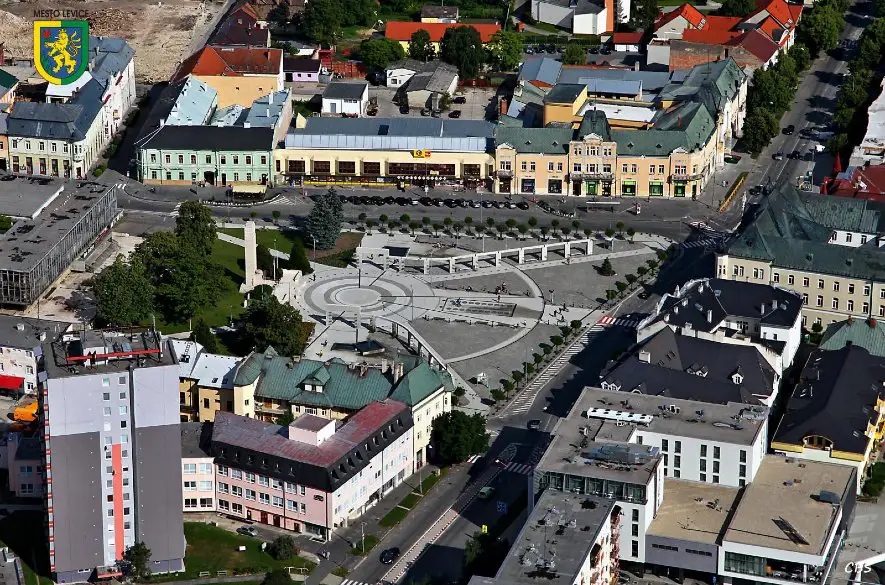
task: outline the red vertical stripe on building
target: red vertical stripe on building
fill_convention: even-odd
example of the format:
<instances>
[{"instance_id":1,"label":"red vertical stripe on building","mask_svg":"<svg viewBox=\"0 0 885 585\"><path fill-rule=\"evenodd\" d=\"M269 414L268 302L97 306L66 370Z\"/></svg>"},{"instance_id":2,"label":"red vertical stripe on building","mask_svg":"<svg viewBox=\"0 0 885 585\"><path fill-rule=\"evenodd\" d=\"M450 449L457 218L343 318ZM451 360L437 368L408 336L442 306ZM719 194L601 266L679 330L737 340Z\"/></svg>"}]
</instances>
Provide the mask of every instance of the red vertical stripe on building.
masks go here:
<instances>
[{"instance_id":1,"label":"red vertical stripe on building","mask_svg":"<svg viewBox=\"0 0 885 585\"><path fill-rule=\"evenodd\" d=\"M113 503L115 535L115 553L118 560L123 558L124 548L124 525L123 502L123 492L122 451L122 447L119 443L112 446L112 464L114 472L113 481Z\"/></svg>"}]
</instances>

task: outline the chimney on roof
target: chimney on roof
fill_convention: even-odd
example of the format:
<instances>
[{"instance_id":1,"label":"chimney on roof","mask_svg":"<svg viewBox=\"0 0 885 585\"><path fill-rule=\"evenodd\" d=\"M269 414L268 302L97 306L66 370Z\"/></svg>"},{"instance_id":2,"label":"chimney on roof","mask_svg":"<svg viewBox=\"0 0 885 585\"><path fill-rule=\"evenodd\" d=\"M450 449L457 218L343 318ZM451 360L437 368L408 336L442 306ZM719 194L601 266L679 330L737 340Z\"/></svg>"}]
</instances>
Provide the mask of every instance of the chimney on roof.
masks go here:
<instances>
[{"instance_id":1,"label":"chimney on roof","mask_svg":"<svg viewBox=\"0 0 885 585\"><path fill-rule=\"evenodd\" d=\"M708 323L712 324L713 313L711 309L708 309L707 312L707 319Z\"/></svg>"},{"instance_id":2,"label":"chimney on roof","mask_svg":"<svg viewBox=\"0 0 885 585\"><path fill-rule=\"evenodd\" d=\"M765 314L766 306L767 305L763 302L761 305L760 310L760 314L763 315Z\"/></svg>"},{"instance_id":3,"label":"chimney on roof","mask_svg":"<svg viewBox=\"0 0 885 585\"><path fill-rule=\"evenodd\" d=\"M404 374L404 364L401 362L395 362L392 369L393 375L393 383L396 384L401 380Z\"/></svg>"},{"instance_id":4,"label":"chimney on roof","mask_svg":"<svg viewBox=\"0 0 885 585\"><path fill-rule=\"evenodd\" d=\"M638 354L638 358L640 362L646 363L650 363L651 356L650 351L646 350L641 350Z\"/></svg>"},{"instance_id":5,"label":"chimney on roof","mask_svg":"<svg viewBox=\"0 0 885 585\"><path fill-rule=\"evenodd\" d=\"M269 95L269 104L273 104L274 96L274 92L271 92Z\"/></svg>"}]
</instances>

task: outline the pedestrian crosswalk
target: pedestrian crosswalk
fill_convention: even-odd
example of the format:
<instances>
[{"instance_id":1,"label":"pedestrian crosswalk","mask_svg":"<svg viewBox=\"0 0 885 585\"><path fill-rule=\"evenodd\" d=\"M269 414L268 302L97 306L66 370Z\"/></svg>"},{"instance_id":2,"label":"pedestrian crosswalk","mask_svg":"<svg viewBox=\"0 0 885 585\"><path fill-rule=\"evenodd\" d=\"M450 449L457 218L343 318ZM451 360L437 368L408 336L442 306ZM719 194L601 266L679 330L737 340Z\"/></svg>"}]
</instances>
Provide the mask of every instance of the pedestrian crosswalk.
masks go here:
<instances>
[{"instance_id":1,"label":"pedestrian crosswalk","mask_svg":"<svg viewBox=\"0 0 885 585\"><path fill-rule=\"evenodd\" d=\"M173 211L169 213L170 218L171 217L176 217L179 215L179 211L182 204L182 202L178 202L173 209Z\"/></svg>"},{"instance_id":2,"label":"pedestrian crosswalk","mask_svg":"<svg viewBox=\"0 0 885 585\"><path fill-rule=\"evenodd\" d=\"M641 318L619 318L608 315L601 317L597 324L607 327L612 326L617 326L629 328L634 328L641 322Z\"/></svg>"},{"instance_id":3,"label":"pedestrian crosswalk","mask_svg":"<svg viewBox=\"0 0 885 585\"><path fill-rule=\"evenodd\" d=\"M510 472L517 473L525 475L531 475L534 468L532 465L514 462L509 462L504 467L505 470Z\"/></svg>"},{"instance_id":4,"label":"pedestrian crosswalk","mask_svg":"<svg viewBox=\"0 0 885 585\"><path fill-rule=\"evenodd\" d=\"M687 242L683 242L681 245L682 248L687 249L697 248L700 247L717 246L720 244L723 238L721 237L711 237L709 238L704 238Z\"/></svg>"},{"instance_id":5,"label":"pedestrian crosswalk","mask_svg":"<svg viewBox=\"0 0 885 585\"><path fill-rule=\"evenodd\" d=\"M344 579L341 583L340 585L379 585L376 583L369 583L348 579Z\"/></svg>"},{"instance_id":6,"label":"pedestrian crosswalk","mask_svg":"<svg viewBox=\"0 0 885 585\"><path fill-rule=\"evenodd\" d=\"M468 458L466 462L469 464L471 464L473 463L481 457L481 455L477 455L479 454L475 455L474 455L469 458Z\"/></svg>"},{"instance_id":7,"label":"pedestrian crosswalk","mask_svg":"<svg viewBox=\"0 0 885 585\"><path fill-rule=\"evenodd\" d=\"M516 414L528 411L531 407L536 397L545 386L556 377L565 365L575 355L583 351L604 328L597 324L592 327L583 335L577 339L544 370L528 386L514 401L510 406L509 413Z\"/></svg>"}]
</instances>

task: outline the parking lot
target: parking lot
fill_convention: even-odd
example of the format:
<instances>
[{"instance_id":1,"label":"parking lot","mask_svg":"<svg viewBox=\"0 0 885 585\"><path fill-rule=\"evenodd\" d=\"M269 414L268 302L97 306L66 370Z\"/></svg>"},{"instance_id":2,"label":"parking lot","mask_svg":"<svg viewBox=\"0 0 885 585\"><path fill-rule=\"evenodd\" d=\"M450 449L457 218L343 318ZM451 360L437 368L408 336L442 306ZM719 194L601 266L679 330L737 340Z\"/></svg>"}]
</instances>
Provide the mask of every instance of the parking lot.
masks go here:
<instances>
[{"instance_id":1,"label":"parking lot","mask_svg":"<svg viewBox=\"0 0 885 585\"><path fill-rule=\"evenodd\" d=\"M382 206L398 205L404 207L420 207L479 208L516 209L527 210L531 207L528 201L515 201L496 199L492 200L486 199L421 197L416 195L395 197L391 196L384 197L380 196L339 195L339 199L344 203L367 208ZM551 206L544 200L537 202L538 207L545 210ZM320 195L311 195L312 200Z\"/></svg>"},{"instance_id":2,"label":"parking lot","mask_svg":"<svg viewBox=\"0 0 885 585\"><path fill-rule=\"evenodd\" d=\"M481 120L490 119L494 111L494 103L492 99L495 94L495 88L460 88L452 98L464 97L465 104L452 103L448 111L442 113L442 117L449 117L452 112L457 110L461 112L460 119ZM377 99L378 109L377 117L390 118L415 117L421 117L421 108L412 108L407 113L403 113L398 105L392 102L397 90L382 86L369 86L369 97Z\"/></svg>"},{"instance_id":3,"label":"parking lot","mask_svg":"<svg viewBox=\"0 0 885 585\"><path fill-rule=\"evenodd\" d=\"M600 47L585 47L586 58L585 64L633 67L636 63L644 64L644 57L637 53L622 52ZM564 44L553 46L546 44L541 45L533 44L526 47L525 60L544 58L549 58L561 61L564 48Z\"/></svg>"}]
</instances>

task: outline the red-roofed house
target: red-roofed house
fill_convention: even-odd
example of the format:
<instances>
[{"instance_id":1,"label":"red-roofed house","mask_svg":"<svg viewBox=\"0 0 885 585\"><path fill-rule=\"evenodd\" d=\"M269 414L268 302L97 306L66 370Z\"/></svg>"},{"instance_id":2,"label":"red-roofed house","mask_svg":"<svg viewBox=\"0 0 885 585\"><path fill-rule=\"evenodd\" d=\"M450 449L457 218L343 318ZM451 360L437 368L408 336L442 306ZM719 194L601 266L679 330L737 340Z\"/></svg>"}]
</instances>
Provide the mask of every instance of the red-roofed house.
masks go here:
<instances>
[{"instance_id":1,"label":"red-roofed house","mask_svg":"<svg viewBox=\"0 0 885 585\"><path fill-rule=\"evenodd\" d=\"M386 22L385 33L386 38L399 41L405 50L407 50L412 34L419 30L427 31L435 50L439 51L439 45L447 29L457 27L470 26L476 29L479 33L483 44L489 43L493 35L502 29L498 24L465 24L408 22L396 21Z\"/></svg>"},{"instance_id":2,"label":"red-roofed house","mask_svg":"<svg viewBox=\"0 0 885 585\"><path fill-rule=\"evenodd\" d=\"M248 108L257 99L273 92L282 91L284 84L283 51L279 49L259 47L206 46L185 60L171 79L172 84L191 74L217 91L218 95L218 108L222 108L235 104Z\"/></svg>"},{"instance_id":3,"label":"red-roofed house","mask_svg":"<svg viewBox=\"0 0 885 585\"><path fill-rule=\"evenodd\" d=\"M784 0L760 0L757 9L746 17L705 16L690 5L684 4L668 14L661 15L656 23L654 36L648 45L648 64L667 65L670 70L685 69L703 63L732 57L743 67L766 68L775 62L780 51L788 50L794 42L796 25L801 15L802 6L789 4Z\"/></svg>"},{"instance_id":4,"label":"red-roofed house","mask_svg":"<svg viewBox=\"0 0 885 585\"><path fill-rule=\"evenodd\" d=\"M233 516L329 539L334 529L347 525L349 520L362 514L413 472L413 421L409 407L405 403L389 400L370 403L345 422L304 413L286 427L223 411L217 411L213 425L210 452L215 458L218 511Z\"/></svg>"}]
</instances>

